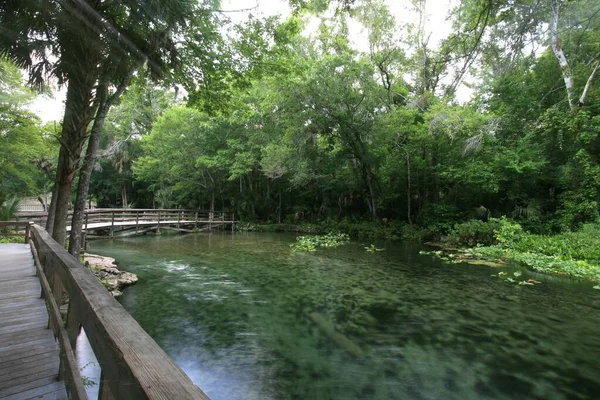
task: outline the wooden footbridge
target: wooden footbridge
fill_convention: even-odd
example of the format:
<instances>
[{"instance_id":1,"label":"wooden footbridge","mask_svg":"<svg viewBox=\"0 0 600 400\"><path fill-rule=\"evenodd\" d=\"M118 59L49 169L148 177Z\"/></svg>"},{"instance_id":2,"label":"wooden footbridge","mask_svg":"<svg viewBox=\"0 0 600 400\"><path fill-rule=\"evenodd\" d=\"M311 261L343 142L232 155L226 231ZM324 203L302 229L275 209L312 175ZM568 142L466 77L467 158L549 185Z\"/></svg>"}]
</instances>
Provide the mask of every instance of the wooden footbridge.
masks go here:
<instances>
[{"instance_id":1,"label":"wooden footbridge","mask_svg":"<svg viewBox=\"0 0 600 400\"><path fill-rule=\"evenodd\" d=\"M83 234L88 238L107 237L121 237L149 232L155 232L160 233L161 229L185 232L195 232L209 230L219 226L228 226L235 227L235 214L231 213L176 209L95 209L86 211L82 227ZM47 213L19 213L16 221L32 221L44 227L47 217ZM70 211L67 222L67 231L71 231L71 221L72 215Z\"/></svg>"},{"instance_id":2,"label":"wooden footbridge","mask_svg":"<svg viewBox=\"0 0 600 400\"><path fill-rule=\"evenodd\" d=\"M7 226L20 225L25 231L25 244L0 244L0 399L87 399L75 352L76 340L82 327L84 329L101 368L99 399L209 399L167 355L100 283L94 274L56 242L41 226L24 222L0 223L0 230ZM60 306L67 303L66 321L61 317Z\"/></svg>"}]
</instances>

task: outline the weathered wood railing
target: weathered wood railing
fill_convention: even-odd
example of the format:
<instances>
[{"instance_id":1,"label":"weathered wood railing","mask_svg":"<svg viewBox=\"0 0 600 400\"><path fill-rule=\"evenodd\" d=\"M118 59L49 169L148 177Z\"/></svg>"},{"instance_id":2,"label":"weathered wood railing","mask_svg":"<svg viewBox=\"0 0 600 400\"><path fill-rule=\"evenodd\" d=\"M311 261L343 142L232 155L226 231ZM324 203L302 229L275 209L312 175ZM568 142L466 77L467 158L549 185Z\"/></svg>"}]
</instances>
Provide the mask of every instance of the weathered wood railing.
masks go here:
<instances>
[{"instance_id":1,"label":"weathered wood railing","mask_svg":"<svg viewBox=\"0 0 600 400\"><path fill-rule=\"evenodd\" d=\"M24 243L28 243L30 224L30 222L26 221L0 221L0 236L15 237L24 237Z\"/></svg>"},{"instance_id":2,"label":"weathered wood railing","mask_svg":"<svg viewBox=\"0 0 600 400\"><path fill-rule=\"evenodd\" d=\"M81 387L81 378L73 353L81 326L84 329L101 368L101 377L99 399L209 399L167 355L156 343L106 290L91 271L80 263L61 246L39 225L31 225L30 232L33 252L37 267L40 271L43 290L49 304L52 324L61 346L61 361L60 376L64 379L70 395L73 399L86 399ZM69 300L66 324L62 322L58 308L63 298L63 291L67 292Z\"/></svg>"},{"instance_id":3,"label":"weathered wood railing","mask_svg":"<svg viewBox=\"0 0 600 400\"><path fill-rule=\"evenodd\" d=\"M233 213L221 212L213 212L198 210L172 209L95 209L91 210L86 210L82 228L94 223L111 223L112 227L117 222L137 221L139 222L154 221L159 223L186 223L195 222L196 224L200 222L231 222L235 220L235 216ZM17 216L17 221L22 220L32 221L43 226L47 218L47 213L41 212L34 213L19 213ZM72 212L68 212L67 226L71 225Z\"/></svg>"}]
</instances>

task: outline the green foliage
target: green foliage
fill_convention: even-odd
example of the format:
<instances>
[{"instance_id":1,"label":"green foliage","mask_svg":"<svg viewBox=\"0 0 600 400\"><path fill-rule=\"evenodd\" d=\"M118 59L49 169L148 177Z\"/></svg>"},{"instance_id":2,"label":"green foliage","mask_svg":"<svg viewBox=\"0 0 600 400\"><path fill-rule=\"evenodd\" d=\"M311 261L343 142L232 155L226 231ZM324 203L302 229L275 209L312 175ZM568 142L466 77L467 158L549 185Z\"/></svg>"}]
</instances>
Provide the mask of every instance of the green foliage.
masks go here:
<instances>
[{"instance_id":1,"label":"green foliage","mask_svg":"<svg viewBox=\"0 0 600 400\"><path fill-rule=\"evenodd\" d=\"M448 244L455 246L468 247L472 247L478 245L491 245L497 242L496 230L501 229L501 220L491 219L489 221L471 220L461 223L455 225L449 236Z\"/></svg>"},{"instance_id":2,"label":"green foliage","mask_svg":"<svg viewBox=\"0 0 600 400\"><path fill-rule=\"evenodd\" d=\"M487 259L504 258L528 267L538 272L587 279L600 282L600 226L591 224L587 225L580 232L569 232L552 236L531 234L525 232L518 223L503 218L499 220L500 228L496 232L496 238L499 242L498 246L470 248L469 253L476 257Z\"/></svg>"},{"instance_id":3,"label":"green foliage","mask_svg":"<svg viewBox=\"0 0 600 400\"><path fill-rule=\"evenodd\" d=\"M349 234L333 232L331 232L325 235L300 236L296 238L296 243L289 245L293 250L308 251L310 252L315 251L319 248L326 248L337 247L346 243L349 241Z\"/></svg>"},{"instance_id":4,"label":"green foliage","mask_svg":"<svg viewBox=\"0 0 600 400\"><path fill-rule=\"evenodd\" d=\"M499 221L499 226L495 232L496 239L502 247L510 248L516 245L524 238L525 234L520 224L509 220L505 217L502 217Z\"/></svg>"},{"instance_id":5,"label":"green foliage","mask_svg":"<svg viewBox=\"0 0 600 400\"><path fill-rule=\"evenodd\" d=\"M10 198L7 198L0 193L0 221L9 221L14 219L16 214L19 210L19 202L18 198L14 197Z\"/></svg>"},{"instance_id":6,"label":"green foliage","mask_svg":"<svg viewBox=\"0 0 600 400\"><path fill-rule=\"evenodd\" d=\"M0 232L0 243L15 243L22 244L24 240L24 236L3 236L2 233L18 233L16 232L11 231L8 231L4 232Z\"/></svg>"},{"instance_id":7,"label":"green foliage","mask_svg":"<svg viewBox=\"0 0 600 400\"><path fill-rule=\"evenodd\" d=\"M46 174L50 172L53 159L52 138L40 125L39 119L27 109L34 96L30 89L26 88L23 84L21 71L11 63L0 57L0 194L15 196L38 194L42 192L45 180Z\"/></svg>"}]
</instances>

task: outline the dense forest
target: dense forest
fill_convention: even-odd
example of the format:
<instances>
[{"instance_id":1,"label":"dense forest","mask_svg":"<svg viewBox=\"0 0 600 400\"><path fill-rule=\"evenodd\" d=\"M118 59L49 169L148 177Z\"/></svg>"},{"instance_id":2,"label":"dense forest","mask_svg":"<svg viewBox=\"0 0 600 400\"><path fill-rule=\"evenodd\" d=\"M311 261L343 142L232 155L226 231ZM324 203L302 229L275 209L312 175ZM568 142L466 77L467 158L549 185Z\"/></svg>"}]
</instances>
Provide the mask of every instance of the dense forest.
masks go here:
<instances>
[{"instance_id":1,"label":"dense forest","mask_svg":"<svg viewBox=\"0 0 600 400\"><path fill-rule=\"evenodd\" d=\"M290 17L252 18L234 25L215 2L170 1L171 9L134 14L127 1L109 10L93 2L103 16L103 21L83 24L77 36L87 39L109 22L129 40L90 39L89 43L66 38L60 32L77 29L60 21L61 13L77 13L56 7L37 14L12 0L0 7L1 22L17 19L25 27L8 35L5 27L0 48L6 59L0 65L0 160L0 191L3 201L13 196L40 196L55 187L56 219L62 204L85 202L89 175L89 195L100 207L177 208L232 210L244 221L294 223L344 221L373 221L406 229L427 229L428 234L446 234L457 221L508 216L533 233L557 233L575 230L599 218L600 146L600 5L594 0L562 1L461 1L447 16L452 31L438 43L430 38L438 27L429 25L423 0L405 2L409 22L401 22L382 0L358 0L351 2L292 2ZM45 125L27 109L34 96L29 87L47 91L51 81L68 87L64 121ZM23 35L36 31L43 40L27 42ZM55 31L44 31L50 24L56 24Z\"/></svg>"}]
</instances>

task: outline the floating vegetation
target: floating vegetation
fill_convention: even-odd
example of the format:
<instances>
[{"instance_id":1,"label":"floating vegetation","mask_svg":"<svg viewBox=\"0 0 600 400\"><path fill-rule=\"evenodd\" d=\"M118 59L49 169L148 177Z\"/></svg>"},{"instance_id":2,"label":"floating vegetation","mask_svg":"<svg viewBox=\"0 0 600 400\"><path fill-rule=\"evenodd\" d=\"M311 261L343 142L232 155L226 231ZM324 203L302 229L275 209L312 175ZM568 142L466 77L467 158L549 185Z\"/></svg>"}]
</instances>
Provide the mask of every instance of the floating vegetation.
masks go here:
<instances>
[{"instance_id":1,"label":"floating vegetation","mask_svg":"<svg viewBox=\"0 0 600 400\"><path fill-rule=\"evenodd\" d=\"M371 246L366 246L364 247L367 252L376 252L382 251L386 250L382 248L378 248L373 244L369 245Z\"/></svg>"},{"instance_id":2,"label":"floating vegetation","mask_svg":"<svg viewBox=\"0 0 600 400\"><path fill-rule=\"evenodd\" d=\"M525 286L532 286L537 285L543 283L534 279L529 279L521 281L518 281L509 276L507 278L508 273L502 271L497 274L493 274L490 276L494 277L498 277L502 278L506 277L504 280L506 282L513 283L517 283L518 285ZM513 276L518 278L522 275L522 271L516 270L518 271L513 272Z\"/></svg>"},{"instance_id":3,"label":"floating vegetation","mask_svg":"<svg viewBox=\"0 0 600 400\"><path fill-rule=\"evenodd\" d=\"M342 233L331 232L326 235L318 235L300 236L296 238L296 243L289 245L294 250L307 251L311 252L316 250L321 247L327 248L336 247L346 243L350 240L349 235Z\"/></svg>"}]
</instances>

